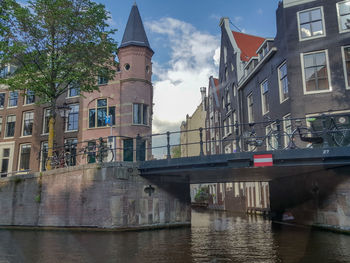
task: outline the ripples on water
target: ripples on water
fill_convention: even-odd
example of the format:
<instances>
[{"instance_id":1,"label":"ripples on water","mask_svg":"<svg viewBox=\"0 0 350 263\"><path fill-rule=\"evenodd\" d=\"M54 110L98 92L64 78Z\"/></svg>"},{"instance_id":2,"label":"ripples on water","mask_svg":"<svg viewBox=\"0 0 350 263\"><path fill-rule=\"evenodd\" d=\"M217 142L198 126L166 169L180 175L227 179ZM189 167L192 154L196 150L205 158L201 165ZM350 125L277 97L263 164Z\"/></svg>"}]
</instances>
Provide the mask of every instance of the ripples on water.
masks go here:
<instances>
[{"instance_id":1,"label":"ripples on water","mask_svg":"<svg viewBox=\"0 0 350 263\"><path fill-rule=\"evenodd\" d=\"M270 221L264 220L260 217L240 215L222 212L192 211L192 227L179 229L116 233L92 232L71 232L0 230L0 263L25 262L33 263L78 262L119 262L124 263L189 262L207 262L211 263L222 262L332 262L350 262L350 236L312 230L304 228L272 224Z\"/></svg>"}]
</instances>

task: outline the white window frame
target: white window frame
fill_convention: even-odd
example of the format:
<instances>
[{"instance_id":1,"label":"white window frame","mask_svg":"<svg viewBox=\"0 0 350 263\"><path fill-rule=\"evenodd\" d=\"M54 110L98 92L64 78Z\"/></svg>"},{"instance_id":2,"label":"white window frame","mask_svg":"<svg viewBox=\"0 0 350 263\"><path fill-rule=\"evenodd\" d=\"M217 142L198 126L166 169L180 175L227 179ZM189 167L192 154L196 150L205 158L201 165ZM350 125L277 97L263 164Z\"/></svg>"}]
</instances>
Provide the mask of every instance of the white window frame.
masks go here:
<instances>
[{"instance_id":1,"label":"white window frame","mask_svg":"<svg viewBox=\"0 0 350 263\"><path fill-rule=\"evenodd\" d=\"M346 64L345 57L345 48L350 48L350 44L349 46L342 46L342 54L343 66L344 72L345 84L345 88L348 90L350 90L349 80L348 77ZM350 68L349 69L350 71Z\"/></svg>"},{"instance_id":2,"label":"white window frame","mask_svg":"<svg viewBox=\"0 0 350 263\"><path fill-rule=\"evenodd\" d=\"M298 25L299 41L305 41L313 39L321 38L322 37L326 37L326 29L325 24L324 13L323 6L317 6L319 7L315 7L297 12L297 21ZM309 12L317 9L320 9L321 11L321 17L323 29L323 33L322 35L318 35L305 38L302 38L301 34L300 19L300 13Z\"/></svg>"},{"instance_id":3,"label":"white window frame","mask_svg":"<svg viewBox=\"0 0 350 263\"><path fill-rule=\"evenodd\" d=\"M28 144L30 149L29 160L29 165L30 163L30 157L32 149L32 147L30 143L23 143L25 144L20 144L18 158L18 167L17 165L18 169L16 170L21 171L27 171L25 170L21 170L20 168L22 156L21 157L22 147L24 146L28 146ZM28 171L30 168L29 166Z\"/></svg>"},{"instance_id":4,"label":"white window frame","mask_svg":"<svg viewBox=\"0 0 350 263\"><path fill-rule=\"evenodd\" d=\"M276 122L274 122L270 124L265 127L265 131L266 141L265 139L266 146L266 150L269 151L274 150L273 147L272 149L268 142L267 136L271 129L273 131L277 130ZM274 145L274 147L275 149L277 145Z\"/></svg>"},{"instance_id":5,"label":"white window frame","mask_svg":"<svg viewBox=\"0 0 350 263\"><path fill-rule=\"evenodd\" d=\"M300 54L301 64L302 75L303 83L303 89L304 95L332 92L330 68L329 61L328 53L328 49L324 49L326 50L320 50L311 52L303 53ZM328 90L309 91L306 91L306 82L305 75L304 60L304 56L307 55L319 53L322 53L320 52L325 52L326 57L327 69L328 80L329 88Z\"/></svg>"},{"instance_id":6,"label":"white window frame","mask_svg":"<svg viewBox=\"0 0 350 263\"><path fill-rule=\"evenodd\" d=\"M247 98L247 108L248 118L248 122L250 123L254 122L253 107L254 105L253 94L252 92L247 96L246 100ZM249 101L251 97L252 104L251 102L251 105L253 106L250 107Z\"/></svg>"},{"instance_id":7,"label":"white window frame","mask_svg":"<svg viewBox=\"0 0 350 263\"><path fill-rule=\"evenodd\" d=\"M34 111L25 111L24 113L23 111L22 118L22 123L21 136L24 137L31 137L33 133L34 119ZM25 121L26 119L25 118L26 114L30 114L31 113L33 117L32 120L32 130L30 135L24 135L24 131Z\"/></svg>"},{"instance_id":8,"label":"white window frame","mask_svg":"<svg viewBox=\"0 0 350 263\"><path fill-rule=\"evenodd\" d=\"M263 115L267 115L265 114L269 113L269 103L268 99L269 89L269 84L267 79L265 79L260 85L261 96L262 114ZM267 90L264 94L263 88L265 83L266 85L267 83Z\"/></svg>"},{"instance_id":9,"label":"white window frame","mask_svg":"<svg viewBox=\"0 0 350 263\"><path fill-rule=\"evenodd\" d=\"M281 104L289 99L289 86L288 77L288 73L287 61L284 61L278 68L278 76L279 90L280 104ZM281 81L281 73L280 69L284 66L286 66L287 68L287 75L286 75L288 86L288 95L287 97L283 99L283 87Z\"/></svg>"},{"instance_id":10,"label":"white window frame","mask_svg":"<svg viewBox=\"0 0 350 263\"><path fill-rule=\"evenodd\" d=\"M349 3L350 6L350 0L346 0L344 1L338 2L337 5L337 15L338 21L339 33L345 33L350 32L350 28L345 30L342 29L342 26L340 16L340 10L339 8L340 4L347 3Z\"/></svg>"}]
</instances>

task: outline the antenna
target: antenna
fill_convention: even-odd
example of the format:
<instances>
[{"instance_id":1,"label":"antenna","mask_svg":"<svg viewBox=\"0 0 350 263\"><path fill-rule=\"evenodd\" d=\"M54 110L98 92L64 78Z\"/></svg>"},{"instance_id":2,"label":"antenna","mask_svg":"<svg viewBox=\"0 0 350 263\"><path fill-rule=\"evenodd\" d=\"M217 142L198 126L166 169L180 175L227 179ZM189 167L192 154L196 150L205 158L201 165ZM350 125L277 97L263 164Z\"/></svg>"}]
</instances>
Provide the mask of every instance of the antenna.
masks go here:
<instances>
[{"instance_id":1,"label":"antenna","mask_svg":"<svg viewBox=\"0 0 350 263\"><path fill-rule=\"evenodd\" d=\"M233 24L231 20L229 19L230 24L235 27L238 31L242 33L242 30L239 28L234 24Z\"/></svg>"}]
</instances>

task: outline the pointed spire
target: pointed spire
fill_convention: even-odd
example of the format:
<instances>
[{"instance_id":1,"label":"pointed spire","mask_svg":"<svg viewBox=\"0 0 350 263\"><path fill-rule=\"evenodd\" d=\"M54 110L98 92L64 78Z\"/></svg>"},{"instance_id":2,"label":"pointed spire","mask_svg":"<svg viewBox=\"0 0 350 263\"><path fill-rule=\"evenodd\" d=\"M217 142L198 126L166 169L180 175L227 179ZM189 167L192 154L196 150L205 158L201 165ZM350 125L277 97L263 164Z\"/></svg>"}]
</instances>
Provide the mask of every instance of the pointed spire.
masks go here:
<instances>
[{"instance_id":1,"label":"pointed spire","mask_svg":"<svg viewBox=\"0 0 350 263\"><path fill-rule=\"evenodd\" d=\"M140 46L147 47L151 50L148 40L143 24L138 8L135 1L134 5L132 7L126 27L124 33L122 41L120 48L133 45L136 46Z\"/></svg>"}]
</instances>

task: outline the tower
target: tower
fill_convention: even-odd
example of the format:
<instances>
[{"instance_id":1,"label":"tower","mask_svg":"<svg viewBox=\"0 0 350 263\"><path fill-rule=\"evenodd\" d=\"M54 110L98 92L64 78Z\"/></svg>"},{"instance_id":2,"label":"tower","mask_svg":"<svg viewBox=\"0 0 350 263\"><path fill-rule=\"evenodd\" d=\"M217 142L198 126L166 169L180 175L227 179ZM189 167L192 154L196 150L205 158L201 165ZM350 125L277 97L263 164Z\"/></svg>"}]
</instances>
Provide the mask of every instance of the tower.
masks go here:
<instances>
[{"instance_id":1,"label":"tower","mask_svg":"<svg viewBox=\"0 0 350 263\"><path fill-rule=\"evenodd\" d=\"M154 53L150 46L143 24L136 2L132 7L119 50L118 54L120 71L120 130L119 134L122 136L132 137L129 139L122 139L123 155L122 160L127 161L149 159L151 154L151 137L146 137L152 134L153 88L151 80L152 74L152 57ZM144 139L138 140L131 140L139 135ZM130 148L134 149L132 156L131 153ZM147 147L148 151L145 150Z\"/></svg>"},{"instance_id":2,"label":"tower","mask_svg":"<svg viewBox=\"0 0 350 263\"><path fill-rule=\"evenodd\" d=\"M133 4L118 53L119 66L113 79L107 80L103 78L98 78L99 87L99 91L87 94L83 100L82 107L83 111L82 126L82 135L79 141L86 141L95 140L100 137L110 137L108 139L116 150L115 155L115 161L130 161L143 160L151 158L151 145L152 121L153 87L151 82L152 70L152 64L151 60L154 53L149 44L137 5ZM105 120L105 116L111 116L111 122L107 124Z\"/></svg>"}]
</instances>

